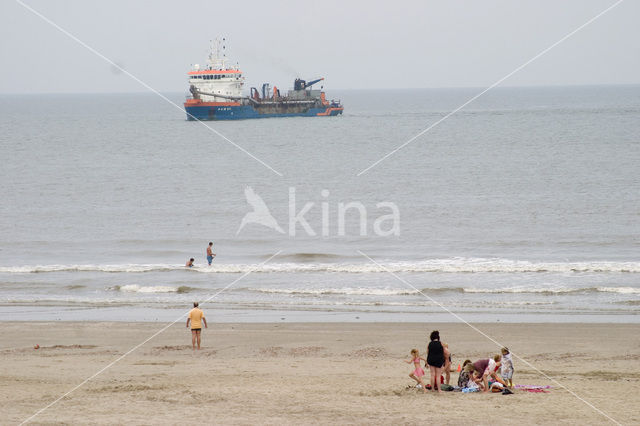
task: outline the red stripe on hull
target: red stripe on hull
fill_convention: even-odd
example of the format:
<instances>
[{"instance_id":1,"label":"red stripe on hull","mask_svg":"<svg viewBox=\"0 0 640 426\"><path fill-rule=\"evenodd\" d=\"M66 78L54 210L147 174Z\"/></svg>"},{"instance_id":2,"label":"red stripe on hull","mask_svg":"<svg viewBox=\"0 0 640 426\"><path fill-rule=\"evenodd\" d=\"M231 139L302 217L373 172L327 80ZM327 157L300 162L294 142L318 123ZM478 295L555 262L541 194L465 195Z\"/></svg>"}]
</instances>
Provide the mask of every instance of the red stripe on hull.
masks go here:
<instances>
[{"instance_id":1,"label":"red stripe on hull","mask_svg":"<svg viewBox=\"0 0 640 426\"><path fill-rule=\"evenodd\" d=\"M341 111L344 109L342 108L327 108L325 111L317 114L319 116L326 116L330 115L333 111Z\"/></svg>"}]
</instances>

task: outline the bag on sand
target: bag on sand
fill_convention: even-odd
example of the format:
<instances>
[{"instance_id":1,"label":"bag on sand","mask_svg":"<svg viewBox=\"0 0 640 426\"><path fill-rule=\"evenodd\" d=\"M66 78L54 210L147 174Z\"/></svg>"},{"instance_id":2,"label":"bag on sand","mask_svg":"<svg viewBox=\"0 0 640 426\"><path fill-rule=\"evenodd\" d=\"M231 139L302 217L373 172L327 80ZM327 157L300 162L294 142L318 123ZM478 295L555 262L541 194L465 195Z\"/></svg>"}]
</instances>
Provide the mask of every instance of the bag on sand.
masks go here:
<instances>
[{"instance_id":1,"label":"bag on sand","mask_svg":"<svg viewBox=\"0 0 640 426\"><path fill-rule=\"evenodd\" d=\"M453 391L454 389L455 388L451 385L447 384L441 384L440 387L441 390L444 391Z\"/></svg>"}]
</instances>

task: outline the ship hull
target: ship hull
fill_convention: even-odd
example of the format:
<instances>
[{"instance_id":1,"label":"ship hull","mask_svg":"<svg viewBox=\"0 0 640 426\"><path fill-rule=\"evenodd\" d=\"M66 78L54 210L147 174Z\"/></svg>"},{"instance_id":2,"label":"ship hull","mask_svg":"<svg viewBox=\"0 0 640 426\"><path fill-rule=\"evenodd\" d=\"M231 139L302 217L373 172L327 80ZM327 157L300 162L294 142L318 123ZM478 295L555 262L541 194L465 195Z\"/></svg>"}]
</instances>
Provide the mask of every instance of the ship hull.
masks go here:
<instances>
[{"instance_id":1,"label":"ship hull","mask_svg":"<svg viewBox=\"0 0 640 426\"><path fill-rule=\"evenodd\" d=\"M318 107L307 107L280 105L274 105L267 107L261 107L257 108L252 105L189 105L185 104L185 108L188 120L231 120L282 117L311 117L334 116L342 114L343 108L326 106Z\"/></svg>"}]
</instances>

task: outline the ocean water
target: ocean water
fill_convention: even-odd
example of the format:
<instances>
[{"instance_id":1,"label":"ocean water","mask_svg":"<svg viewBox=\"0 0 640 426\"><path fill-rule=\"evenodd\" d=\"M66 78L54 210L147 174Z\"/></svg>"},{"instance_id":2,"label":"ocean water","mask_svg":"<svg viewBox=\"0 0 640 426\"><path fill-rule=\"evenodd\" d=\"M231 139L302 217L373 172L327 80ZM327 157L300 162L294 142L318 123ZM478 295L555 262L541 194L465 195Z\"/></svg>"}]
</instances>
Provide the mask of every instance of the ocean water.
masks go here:
<instances>
[{"instance_id":1,"label":"ocean water","mask_svg":"<svg viewBox=\"0 0 640 426\"><path fill-rule=\"evenodd\" d=\"M205 123L187 122L184 113L153 94L0 96L0 320L76 320L169 321L177 318L198 299L212 321L407 321L602 322L639 322L640 308L640 86L496 88L366 172L358 174L477 93L474 89L327 92L345 103L344 116L329 118L289 118ZM252 222L239 229L244 216L253 210L245 195L246 186L258 194L283 232ZM387 206L394 205L398 212L397 233L385 235L373 225L377 222L385 232L394 224ZM212 267L206 265L205 248L212 240L217 256ZM220 133L277 171L282 177L215 133ZM307 230L301 222L289 222L306 207ZM358 203L360 210L353 208L341 215L340 204ZM184 94L167 94L180 106ZM189 257L195 257L195 268L183 267Z\"/></svg>"}]
</instances>

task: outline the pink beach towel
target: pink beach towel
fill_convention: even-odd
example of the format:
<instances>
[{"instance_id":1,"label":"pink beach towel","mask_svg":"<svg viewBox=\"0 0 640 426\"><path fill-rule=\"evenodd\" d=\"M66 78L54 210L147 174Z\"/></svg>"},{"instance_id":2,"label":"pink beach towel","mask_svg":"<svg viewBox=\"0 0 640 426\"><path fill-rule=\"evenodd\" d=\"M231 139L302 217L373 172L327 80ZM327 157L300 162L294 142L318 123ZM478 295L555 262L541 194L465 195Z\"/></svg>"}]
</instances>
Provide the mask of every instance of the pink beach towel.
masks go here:
<instances>
[{"instance_id":1,"label":"pink beach towel","mask_svg":"<svg viewBox=\"0 0 640 426\"><path fill-rule=\"evenodd\" d=\"M549 393L549 391L545 389L551 389L551 386L524 385L516 384L514 387L517 389L529 392L536 393Z\"/></svg>"}]
</instances>

